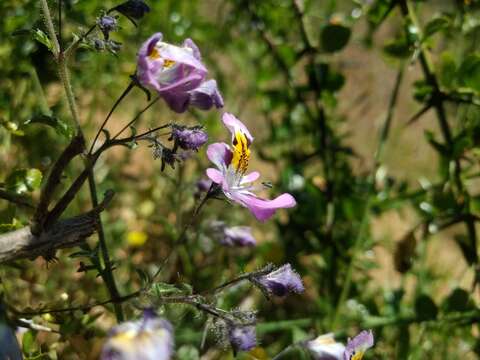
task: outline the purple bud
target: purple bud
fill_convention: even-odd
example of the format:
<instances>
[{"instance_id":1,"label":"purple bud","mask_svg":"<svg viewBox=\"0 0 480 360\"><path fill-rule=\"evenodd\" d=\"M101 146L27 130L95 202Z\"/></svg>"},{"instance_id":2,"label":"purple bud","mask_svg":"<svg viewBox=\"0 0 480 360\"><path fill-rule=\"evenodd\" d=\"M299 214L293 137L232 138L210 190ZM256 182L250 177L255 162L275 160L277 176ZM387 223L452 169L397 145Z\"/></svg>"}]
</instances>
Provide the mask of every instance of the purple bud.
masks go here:
<instances>
[{"instance_id":1,"label":"purple bud","mask_svg":"<svg viewBox=\"0 0 480 360\"><path fill-rule=\"evenodd\" d=\"M256 333L255 326L232 326L229 331L229 336L230 342L233 348L237 351L248 351L256 346Z\"/></svg>"},{"instance_id":2,"label":"purple bud","mask_svg":"<svg viewBox=\"0 0 480 360\"><path fill-rule=\"evenodd\" d=\"M172 131L172 137L176 142L179 147L185 150L197 150L208 141L208 137L207 133L199 129L191 129L179 127L174 127Z\"/></svg>"},{"instance_id":3,"label":"purple bud","mask_svg":"<svg viewBox=\"0 0 480 360\"><path fill-rule=\"evenodd\" d=\"M371 330L364 330L352 339L348 340L346 348L344 355L344 360L349 360L355 357L356 354L358 358L361 359L365 351L370 348L374 345L374 339L373 334Z\"/></svg>"},{"instance_id":4,"label":"purple bud","mask_svg":"<svg viewBox=\"0 0 480 360\"><path fill-rule=\"evenodd\" d=\"M223 237L221 240L221 245L232 246L238 246L242 247L251 246L256 246L256 239L253 237L251 228L246 226L235 226L233 227L224 228L223 233Z\"/></svg>"},{"instance_id":5,"label":"purple bud","mask_svg":"<svg viewBox=\"0 0 480 360\"><path fill-rule=\"evenodd\" d=\"M304 287L301 279L299 275L291 268L290 264L286 264L271 272L266 275L260 276L256 279L268 292L274 295L281 297L287 295L288 292L295 292L299 293L304 291Z\"/></svg>"},{"instance_id":6,"label":"purple bud","mask_svg":"<svg viewBox=\"0 0 480 360\"><path fill-rule=\"evenodd\" d=\"M144 1L140 0L128 0L113 9L126 16L137 20L142 18L146 13L150 11L149 7Z\"/></svg>"},{"instance_id":7,"label":"purple bud","mask_svg":"<svg viewBox=\"0 0 480 360\"><path fill-rule=\"evenodd\" d=\"M114 17L107 15L103 16L97 20L97 23L99 27L104 34L106 39L108 39L108 36L109 32L116 30L117 26L117 19Z\"/></svg>"}]
</instances>

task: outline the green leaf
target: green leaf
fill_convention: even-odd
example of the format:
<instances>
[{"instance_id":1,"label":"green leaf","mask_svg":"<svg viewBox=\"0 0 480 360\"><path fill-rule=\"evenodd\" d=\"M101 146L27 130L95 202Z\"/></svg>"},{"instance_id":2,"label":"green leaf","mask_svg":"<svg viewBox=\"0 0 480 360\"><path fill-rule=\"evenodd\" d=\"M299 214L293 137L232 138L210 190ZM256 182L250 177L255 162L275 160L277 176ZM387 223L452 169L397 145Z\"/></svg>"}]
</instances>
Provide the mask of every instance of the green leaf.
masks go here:
<instances>
[{"instance_id":1,"label":"green leaf","mask_svg":"<svg viewBox=\"0 0 480 360\"><path fill-rule=\"evenodd\" d=\"M323 50L327 52L336 52L344 48L347 44L350 38L351 34L351 29L343 25L337 24L330 24L325 26L321 32L321 42Z\"/></svg>"},{"instance_id":2,"label":"green leaf","mask_svg":"<svg viewBox=\"0 0 480 360\"><path fill-rule=\"evenodd\" d=\"M175 294L182 293L182 291L175 286L176 285L165 283L155 283L152 287L152 291L157 297L161 297L170 294Z\"/></svg>"},{"instance_id":3,"label":"green leaf","mask_svg":"<svg viewBox=\"0 0 480 360\"><path fill-rule=\"evenodd\" d=\"M34 39L47 47L49 51L53 52L53 46L51 42L49 37L41 30L39 29L37 29L33 31L33 37Z\"/></svg>"},{"instance_id":4,"label":"green leaf","mask_svg":"<svg viewBox=\"0 0 480 360\"><path fill-rule=\"evenodd\" d=\"M5 185L7 191L11 191L17 194L23 194L27 192L31 192L40 188L41 183L42 179L42 174L40 170L34 168L30 169L22 169L14 171L6 180Z\"/></svg>"},{"instance_id":5,"label":"green leaf","mask_svg":"<svg viewBox=\"0 0 480 360\"><path fill-rule=\"evenodd\" d=\"M467 56L460 66L458 73L458 76L460 84L470 88L480 93L480 56L477 54L472 54Z\"/></svg>"},{"instance_id":6,"label":"green leaf","mask_svg":"<svg viewBox=\"0 0 480 360\"><path fill-rule=\"evenodd\" d=\"M425 27L424 32L424 37L425 39L429 37L442 30L447 29L450 25L450 20L448 17L444 16L440 16L433 19L429 22L427 24Z\"/></svg>"},{"instance_id":7,"label":"green leaf","mask_svg":"<svg viewBox=\"0 0 480 360\"><path fill-rule=\"evenodd\" d=\"M43 124L54 128L57 134L64 136L67 138L71 138L73 136L74 130L67 124L57 118L56 117L42 114L34 116L28 120L24 123L25 125L32 124Z\"/></svg>"},{"instance_id":8,"label":"green leaf","mask_svg":"<svg viewBox=\"0 0 480 360\"><path fill-rule=\"evenodd\" d=\"M444 312L463 312L469 310L472 306L469 293L465 290L460 288L455 288L448 296L443 302L441 307Z\"/></svg>"},{"instance_id":9,"label":"green leaf","mask_svg":"<svg viewBox=\"0 0 480 360\"><path fill-rule=\"evenodd\" d=\"M24 354L28 354L32 353L36 350L35 341L36 333L32 330L28 330L28 331L24 333L22 340L22 349Z\"/></svg>"},{"instance_id":10,"label":"green leaf","mask_svg":"<svg viewBox=\"0 0 480 360\"><path fill-rule=\"evenodd\" d=\"M415 303L415 312L418 318L422 320L428 320L435 319L438 313L438 309L436 305L433 301L428 295L422 294L416 298Z\"/></svg>"},{"instance_id":11,"label":"green leaf","mask_svg":"<svg viewBox=\"0 0 480 360\"><path fill-rule=\"evenodd\" d=\"M405 37L401 37L393 39L387 41L383 47L383 51L389 56L402 59L407 58L411 55L411 48L407 42Z\"/></svg>"}]
</instances>

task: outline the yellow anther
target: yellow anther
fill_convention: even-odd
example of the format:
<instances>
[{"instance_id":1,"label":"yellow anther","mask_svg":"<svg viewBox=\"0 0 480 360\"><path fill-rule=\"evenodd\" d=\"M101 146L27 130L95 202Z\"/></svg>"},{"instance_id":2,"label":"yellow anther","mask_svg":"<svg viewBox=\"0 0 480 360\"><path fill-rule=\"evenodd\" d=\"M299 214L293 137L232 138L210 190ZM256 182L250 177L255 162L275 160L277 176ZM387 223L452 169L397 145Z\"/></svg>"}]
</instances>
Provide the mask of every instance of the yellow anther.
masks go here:
<instances>
[{"instance_id":1,"label":"yellow anther","mask_svg":"<svg viewBox=\"0 0 480 360\"><path fill-rule=\"evenodd\" d=\"M149 55L148 55L151 60L155 60L159 58L160 58L160 54L158 50L155 48L153 48Z\"/></svg>"},{"instance_id":2,"label":"yellow anther","mask_svg":"<svg viewBox=\"0 0 480 360\"><path fill-rule=\"evenodd\" d=\"M248 147L248 142L246 136L242 132L238 131L235 134L233 141L233 153L232 162L233 166L236 171L241 173L245 173L247 169L250 156L250 151Z\"/></svg>"},{"instance_id":3,"label":"yellow anther","mask_svg":"<svg viewBox=\"0 0 480 360\"><path fill-rule=\"evenodd\" d=\"M351 360L361 360L363 359L364 351L360 351L352 355Z\"/></svg>"},{"instance_id":4,"label":"yellow anther","mask_svg":"<svg viewBox=\"0 0 480 360\"><path fill-rule=\"evenodd\" d=\"M175 63L175 61L171 60L164 60L163 68L164 66L164 68L168 68L172 67Z\"/></svg>"}]
</instances>

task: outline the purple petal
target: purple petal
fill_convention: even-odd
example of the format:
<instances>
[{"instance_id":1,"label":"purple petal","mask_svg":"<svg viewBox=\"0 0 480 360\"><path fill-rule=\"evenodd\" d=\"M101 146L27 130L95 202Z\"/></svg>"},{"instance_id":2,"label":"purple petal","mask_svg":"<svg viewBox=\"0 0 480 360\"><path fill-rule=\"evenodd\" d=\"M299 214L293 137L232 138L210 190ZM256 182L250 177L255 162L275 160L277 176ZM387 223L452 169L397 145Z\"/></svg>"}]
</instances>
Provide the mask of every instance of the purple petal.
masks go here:
<instances>
[{"instance_id":1,"label":"purple petal","mask_svg":"<svg viewBox=\"0 0 480 360\"><path fill-rule=\"evenodd\" d=\"M202 110L208 110L213 107L220 108L224 105L223 99L221 95L218 90L216 81L212 79L204 82L197 88L190 92L190 104Z\"/></svg>"},{"instance_id":2,"label":"purple petal","mask_svg":"<svg viewBox=\"0 0 480 360\"><path fill-rule=\"evenodd\" d=\"M204 73L206 76L207 70L202 62L197 59L194 54L194 49L180 47L166 43L162 43L162 47L160 49L161 55L164 59L172 61L176 63L182 64L190 67Z\"/></svg>"},{"instance_id":3,"label":"purple petal","mask_svg":"<svg viewBox=\"0 0 480 360\"><path fill-rule=\"evenodd\" d=\"M344 360L350 360L353 355L357 353L363 353L374 345L374 338L373 334L371 330L364 330L352 339L350 339L347 343L346 349L344 355Z\"/></svg>"},{"instance_id":4,"label":"purple petal","mask_svg":"<svg viewBox=\"0 0 480 360\"><path fill-rule=\"evenodd\" d=\"M225 180L224 175L219 170L212 168L208 168L206 171L207 176L215 183L219 184L223 184L223 183Z\"/></svg>"},{"instance_id":5,"label":"purple petal","mask_svg":"<svg viewBox=\"0 0 480 360\"><path fill-rule=\"evenodd\" d=\"M178 113L182 113L186 111L188 107L189 103L189 94L184 92L183 93L173 92L168 92L162 91L162 97L170 108L174 111Z\"/></svg>"},{"instance_id":6,"label":"purple petal","mask_svg":"<svg viewBox=\"0 0 480 360\"><path fill-rule=\"evenodd\" d=\"M250 144L254 139L245 125L233 115L229 113L224 113L222 119L222 120L224 124L231 133L232 135L232 141L234 137L237 130L243 133L247 138Z\"/></svg>"},{"instance_id":7,"label":"purple petal","mask_svg":"<svg viewBox=\"0 0 480 360\"><path fill-rule=\"evenodd\" d=\"M232 153L227 144L223 143L214 143L209 145L207 149L207 156L211 162L215 164L217 168L223 171L228 167L232 159Z\"/></svg>"},{"instance_id":8,"label":"purple petal","mask_svg":"<svg viewBox=\"0 0 480 360\"><path fill-rule=\"evenodd\" d=\"M260 177L260 173L256 171L253 172L242 177L240 184L242 185L243 184L250 183L255 181Z\"/></svg>"},{"instance_id":9,"label":"purple petal","mask_svg":"<svg viewBox=\"0 0 480 360\"><path fill-rule=\"evenodd\" d=\"M182 45L184 47L190 48L193 52L193 56L198 60L201 61L201 54L199 49L192 39L188 38L186 39L185 39Z\"/></svg>"},{"instance_id":10,"label":"purple petal","mask_svg":"<svg viewBox=\"0 0 480 360\"><path fill-rule=\"evenodd\" d=\"M232 198L248 208L257 219L261 221L265 221L274 215L275 211L280 208L290 208L295 206L296 202L294 198L290 194L286 193L279 196L272 200L265 200L257 197L252 194L232 193Z\"/></svg>"}]
</instances>

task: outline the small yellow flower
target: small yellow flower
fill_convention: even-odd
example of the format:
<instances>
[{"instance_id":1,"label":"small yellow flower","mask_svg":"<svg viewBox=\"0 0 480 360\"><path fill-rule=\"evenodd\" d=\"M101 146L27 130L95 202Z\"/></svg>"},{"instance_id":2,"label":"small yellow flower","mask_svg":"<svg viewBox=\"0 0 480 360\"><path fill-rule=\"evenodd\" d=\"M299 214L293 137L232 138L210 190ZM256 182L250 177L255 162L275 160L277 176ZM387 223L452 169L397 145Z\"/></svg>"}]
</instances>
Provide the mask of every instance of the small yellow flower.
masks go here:
<instances>
[{"instance_id":1,"label":"small yellow flower","mask_svg":"<svg viewBox=\"0 0 480 360\"><path fill-rule=\"evenodd\" d=\"M130 231L127 235L127 242L130 246L135 247L139 247L145 244L146 240L147 242L148 237L146 233L142 231Z\"/></svg>"}]
</instances>

